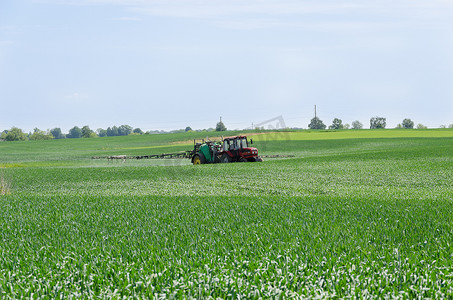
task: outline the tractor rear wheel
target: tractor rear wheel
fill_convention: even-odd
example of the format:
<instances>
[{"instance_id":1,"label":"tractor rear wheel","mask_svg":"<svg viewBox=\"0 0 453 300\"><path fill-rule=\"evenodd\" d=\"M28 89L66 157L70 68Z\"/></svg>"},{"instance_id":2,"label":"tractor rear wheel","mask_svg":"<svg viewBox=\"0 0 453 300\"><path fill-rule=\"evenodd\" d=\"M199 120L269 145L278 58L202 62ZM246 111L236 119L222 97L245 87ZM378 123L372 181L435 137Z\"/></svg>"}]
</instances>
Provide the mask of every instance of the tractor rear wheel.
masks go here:
<instances>
[{"instance_id":1,"label":"tractor rear wheel","mask_svg":"<svg viewBox=\"0 0 453 300\"><path fill-rule=\"evenodd\" d=\"M221 158L221 163L228 163L232 162L232 158L226 153L224 153Z\"/></svg>"},{"instance_id":2,"label":"tractor rear wheel","mask_svg":"<svg viewBox=\"0 0 453 300\"><path fill-rule=\"evenodd\" d=\"M194 165L203 164L207 163L206 162L205 158L203 154L196 154L193 158L192 160L193 164Z\"/></svg>"}]
</instances>

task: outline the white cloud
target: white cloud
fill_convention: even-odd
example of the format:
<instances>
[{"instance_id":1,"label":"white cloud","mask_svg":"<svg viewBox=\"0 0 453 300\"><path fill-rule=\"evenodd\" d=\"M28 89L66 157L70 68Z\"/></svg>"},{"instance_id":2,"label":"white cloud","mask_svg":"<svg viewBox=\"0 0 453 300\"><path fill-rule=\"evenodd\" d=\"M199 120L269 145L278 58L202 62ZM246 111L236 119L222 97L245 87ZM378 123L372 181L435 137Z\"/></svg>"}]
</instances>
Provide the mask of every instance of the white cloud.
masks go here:
<instances>
[{"instance_id":1,"label":"white cloud","mask_svg":"<svg viewBox=\"0 0 453 300\"><path fill-rule=\"evenodd\" d=\"M397 11L419 10L428 15L433 12L442 13L453 13L444 10L453 7L451 0L433 0L429 1L413 0L378 0L374 1L344 0L345 1L331 0L318 1L312 0L251 0L247 1L239 0L132 0L35 0L35 2L73 5L118 5L132 7L140 11L156 15L179 17L216 17L229 15L246 14L289 15L311 14L315 13L324 14L337 14L354 12L383 13L391 13Z\"/></svg>"},{"instance_id":2,"label":"white cloud","mask_svg":"<svg viewBox=\"0 0 453 300\"><path fill-rule=\"evenodd\" d=\"M90 99L88 95L79 93L80 92L74 92L74 93L66 95L64 97L65 102L73 103L78 104L88 102Z\"/></svg>"},{"instance_id":3,"label":"white cloud","mask_svg":"<svg viewBox=\"0 0 453 300\"><path fill-rule=\"evenodd\" d=\"M34 0L40 2L67 5L109 5L122 6L130 15L132 12L135 16L114 19L121 21L137 21L146 15L164 17L202 19L224 28L252 30L285 27L301 30L337 32L342 31L377 29L385 29L385 27L413 27L415 21L420 27L422 22L431 21L437 22L447 17L448 21L453 15L453 5L451 1L439 0L424 1L420 0L378 0L372 1L352 0L258 0L152 0ZM431 24L424 24L425 27Z\"/></svg>"},{"instance_id":4,"label":"white cloud","mask_svg":"<svg viewBox=\"0 0 453 300\"><path fill-rule=\"evenodd\" d=\"M9 46L15 43L13 42L15 41L7 40L0 40L0 47L5 46Z\"/></svg>"},{"instance_id":5,"label":"white cloud","mask_svg":"<svg viewBox=\"0 0 453 300\"><path fill-rule=\"evenodd\" d=\"M0 33L7 34L18 33L19 31L17 26L10 25L6 25L4 26L0 26Z\"/></svg>"},{"instance_id":6,"label":"white cloud","mask_svg":"<svg viewBox=\"0 0 453 300\"><path fill-rule=\"evenodd\" d=\"M130 21L132 22L141 21L141 19L136 17L119 17L117 18L112 18L112 20L117 21Z\"/></svg>"}]
</instances>

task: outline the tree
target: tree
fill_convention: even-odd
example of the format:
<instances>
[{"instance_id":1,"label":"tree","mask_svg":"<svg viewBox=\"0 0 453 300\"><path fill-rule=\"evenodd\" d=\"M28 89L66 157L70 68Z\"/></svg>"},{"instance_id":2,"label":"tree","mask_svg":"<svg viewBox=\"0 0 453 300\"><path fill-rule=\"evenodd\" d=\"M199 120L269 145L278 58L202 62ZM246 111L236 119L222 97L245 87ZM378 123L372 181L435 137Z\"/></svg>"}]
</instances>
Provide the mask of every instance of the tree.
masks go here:
<instances>
[{"instance_id":1,"label":"tree","mask_svg":"<svg viewBox=\"0 0 453 300\"><path fill-rule=\"evenodd\" d=\"M227 129L222 121L219 121L216 125L216 126L215 130L218 131L226 131Z\"/></svg>"},{"instance_id":2,"label":"tree","mask_svg":"<svg viewBox=\"0 0 453 300\"><path fill-rule=\"evenodd\" d=\"M108 127L107 130L107 136L118 136L118 128L115 126L111 127L113 128Z\"/></svg>"},{"instance_id":3,"label":"tree","mask_svg":"<svg viewBox=\"0 0 453 300\"><path fill-rule=\"evenodd\" d=\"M86 126L83 126L82 131L82 136L83 138L87 138L96 137L96 135L93 130L92 131L88 125L84 125Z\"/></svg>"},{"instance_id":4,"label":"tree","mask_svg":"<svg viewBox=\"0 0 453 300\"><path fill-rule=\"evenodd\" d=\"M419 129L427 129L427 126L426 126L422 124L418 124L416 128Z\"/></svg>"},{"instance_id":5,"label":"tree","mask_svg":"<svg viewBox=\"0 0 453 300\"><path fill-rule=\"evenodd\" d=\"M69 138L81 138L82 136L82 130L77 126L75 126L69 130L69 132L66 137Z\"/></svg>"},{"instance_id":6,"label":"tree","mask_svg":"<svg viewBox=\"0 0 453 300\"><path fill-rule=\"evenodd\" d=\"M23 141L27 140L27 137L25 133L20 129L16 127L12 127L6 134L4 133L2 134L2 138L7 141Z\"/></svg>"},{"instance_id":7,"label":"tree","mask_svg":"<svg viewBox=\"0 0 453 300\"><path fill-rule=\"evenodd\" d=\"M0 140L5 140L6 136L8 132L8 130L4 130L0 135Z\"/></svg>"},{"instance_id":8,"label":"tree","mask_svg":"<svg viewBox=\"0 0 453 300\"><path fill-rule=\"evenodd\" d=\"M41 130L37 128L34 128L34 130L33 134L30 134L29 137L30 140L49 140L54 138L52 134L50 132L46 132Z\"/></svg>"},{"instance_id":9,"label":"tree","mask_svg":"<svg viewBox=\"0 0 453 300\"><path fill-rule=\"evenodd\" d=\"M406 129L413 129L414 125L414 122L410 119L407 118L402 121L402 127Z\"/></svg>"},{"instance_id":10,"label":"tree","mask_svg":"<svg viewBox=\"0 0 453 300\"><path fill-rule=\"evenodd\" d=\"M188 126L188 127L185 128L185 132L192 131L192 128Z\"/></svg>"},{"instance_id":11,"label":"tree","mask_svg":"<svg viewBox=\"0 0 453 300\"><path fill-rule=\"evenodd\" d=\"M386 126L386 118L375 116L377 117L374 117L370 118L370 129L384 129Z\"/></svg>"},{"instance_id":12,"label":"tree","mask_svg":"<svg viewBox=\"0 0 453 300\"><path fill-rule=\"evenodd\" d=\"M99 127L96 131L96 134L100 137L106 137L107 135L107 130L100 128Z\"/></svg>"},{"instance_id":13,"label":"tree","mask_svg":"<svg viewBox=\"0 0 453 300\"><path fill-rule=\"evenodd\" d=\"M357 120L355 121L353 121L352 124L352 129L358 130L363 128L363 124Z\"/></svg>"},{"instance_id":14,"label":"tree","mask_svg":"<svg viewBox=\"0 0 453 300\"><path fill-rule=\"evenodd\" d=\"M315 118L312 118L310 124L308 126L309 129L325 129L326 127L327 126L323 123L324 122L317 117L313 117Z\"/></svg>"},{"instance_id":15,"label":"tree","mask_svg":"<svg viewBox=\"0 0 453 300\"><path fill-rule=\"evenodd\" d=\"M128 134L132 133L132 129L133 129L131 126L127 125L122 125L118 127L118 135L123 136L130 135Z\"/></svg>"},{"instance_id":16,"label":"tree","mask_svg":"<svg viewBox=\"0 0 453 300\"><path fill-rule=\"evenodd\" d=\"M332 125L329 126L329 129L336 129L334 130L343 129L344 127L343 123L342 125L342 120L337 118L334 118L333 122L332 120Z\"/></svg>"},{"instance_id":17,"label":"tree","mask_svg":"<svg viewBox=\"0 0 453 300\"><path fill-rule=\"evenodd\" d=\"M53 128L55 129L51 129L50 132L54 138L55 139L64 139L66 137L62 132L60 128Z\"/></svg>"},{"instance_id":18,"label":"tree","mask_svg":"<svg viewBox=\"0 0 453 300\"><path fill-rule=\"evenodd\" d=\"M145 133L139 128L135 128L133 131L133 133L142 135L143 134Z\"/></svg>"}]
</instances>

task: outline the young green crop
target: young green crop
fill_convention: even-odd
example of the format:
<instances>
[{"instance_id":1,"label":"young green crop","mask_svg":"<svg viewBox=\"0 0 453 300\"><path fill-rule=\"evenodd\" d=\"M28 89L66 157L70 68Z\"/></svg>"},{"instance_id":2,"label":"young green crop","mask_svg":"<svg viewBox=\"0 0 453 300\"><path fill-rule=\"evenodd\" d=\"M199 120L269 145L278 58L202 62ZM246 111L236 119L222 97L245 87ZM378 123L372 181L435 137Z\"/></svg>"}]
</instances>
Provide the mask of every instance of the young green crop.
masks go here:
<instances>
[{"instance_id":1,"label":"young green crop","mask_svg":"<svg viewBox=\"0 0 453 300\"><path fill-rule=\"evenodd\" d=\"M44 297L53 298L71 297L102 298L136 297L171 298L262 298L285 297L321 298L332 297L382 298L391 297L422 298L448 298L453 296L453 138L374 138L370 137L330 140L320 139L258 140L254 143L262 153L294 153L295 158L268 160L262 163L242 163L193 166L178 160L109 162L91 160L88 156L98 151L94 145L85 159L82 144L66 151L71 160L49 162L43 158L52 156L51 149L36 162L0 169L1 176L9 186L10 195L0 195L0 298ZM137 140L124 138L117 146L122 149L139 147ZM21 163L20 158L22 154L6 153ZM45 152L48 147L36 143Z\"/></svg>"}]
</instances>

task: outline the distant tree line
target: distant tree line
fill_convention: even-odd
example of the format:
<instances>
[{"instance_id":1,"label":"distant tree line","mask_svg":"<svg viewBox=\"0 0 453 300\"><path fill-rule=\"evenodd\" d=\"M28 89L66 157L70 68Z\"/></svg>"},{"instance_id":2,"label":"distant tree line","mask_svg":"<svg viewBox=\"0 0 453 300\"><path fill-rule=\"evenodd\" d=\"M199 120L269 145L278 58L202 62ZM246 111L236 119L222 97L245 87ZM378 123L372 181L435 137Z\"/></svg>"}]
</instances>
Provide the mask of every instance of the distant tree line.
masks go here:
<instances>
[{"instance_id":1,"label":"distant tree line","mask_svg":"<svg viewBox=\"0 0 453 300\"><path fill-rule=\"evenodd\" d=\"M43 140L73 138L91 138L95 137L118 136L149 134L153 132L144 132L139 128L134 129L128 125L115 126L104 129L100 128L95 131L93 131L87 124L81 128L77 126L72 127L66 134L62 132L61 128L55 128L45 131L35 128L33 132L25 133L21 128L13 127L9 130L5 130L1 132L0 139L7 141Z\"/></svg>"},{"instance_id":2,"label":"distant tree line","mask_svg":"<svg viewBox=\"0 0 453 300\"><path fill-rule=\"evenodd\" d=\"M69 138L85 138L106 137L151 134L176 133L190 132L194 131L189 125L184 129L168 131L158 130L144 132L141 128L134 128L129 125L112 126L106 129L100 128L94 131L87 124L81 128L77 126L72 127L66 134L62 132L61 128L55 128L45 131L35 128L32 132L26 133L21 129L16 127L0 132L0 141L15 141L38 140L62 139ZM331 125L327 128L331 130L352 129L356 130L363 129L363 124L357 120L354 121L350 124L344 124L342 120L338 118L334 118ZM386 128L386 118L376 116L370 119L370 129L382 129ZM414 128L421 129L428 129L422 124L416 125L410 118L406 118L395 128L403 128L410 129ZM321 119L316 116L313 118L308 126L309 129L326 129L327 127ZM221 120L217 123L215 128L211 128L199 130L194 130L197 132L227 131L227 128ZM453 128L453 124L449 124L448 128ZM446 125L441 125L440 128L446 128Z\"/></svg>"},{"instance_id":3,"label":"distant tree line","mask_svg":"<svg viewBox=\"0 0 453 300\"><path fill-rule=\"evenodd\" d=\"M357 130L359 129L363 129L363 124L357 120L353 121L351 125L347 124L343 124L342 119L334 118L331 125L327 128L335 130L344 129L353 129ZM386 118L377 116L370 118L370 129L382 129L386 128ZM308 129L321 130L326 129L327 127L322 120L315 116L308 125ZM413 129L415 124L411 119L405 118L402 122L396 126L396 128ZM427 129L427 127L422 124L418 124L415 128L420 129ZM446 128L446 125L441 125L440 128ZM453 128L453 124L451 124L447 127Z\"/></svg>"},{"instance_id":4,"label":"distant tree line","mask_svg":"<svg viewBox=\"0 0 453 300\"><path fill-rule=\"evenodd\" d=\"M94 131L87 124L81 128L77 126L72 127L66 134L62 132L61 128L55 128L45 131L35 128L33 132L25 133L21 128L13 127L0 133L0 141L15 141L38 140L63 139L68 138L84 138L105 137L120 136L135 135L152 134L175 133L189 132L193 131L189 125L184 129L175 130L169 131L157 130L144 132L142 129L133 127L129 125L124 125L108 127L107 129L99 128ZM216 129L211 128L195 131L200 132L204 131L208 132L216 130L219 131L226 130L226 127L222 124L217 124Z\"/></svg>"}]
</instances>

